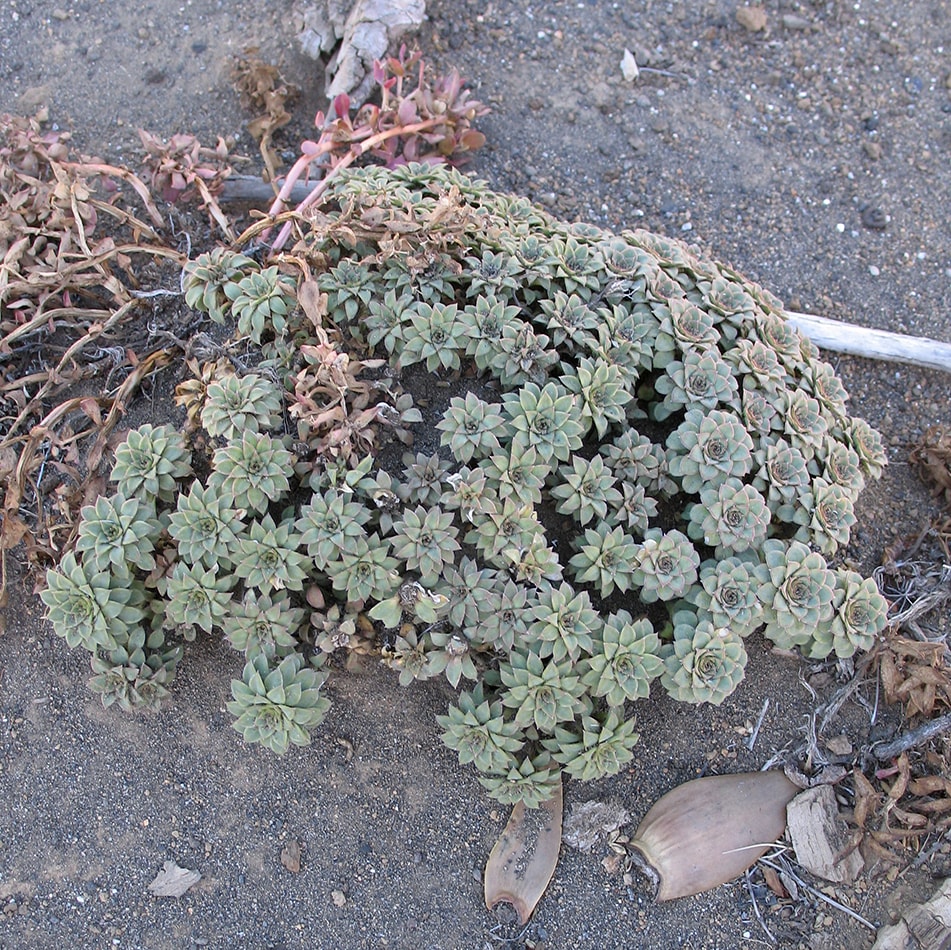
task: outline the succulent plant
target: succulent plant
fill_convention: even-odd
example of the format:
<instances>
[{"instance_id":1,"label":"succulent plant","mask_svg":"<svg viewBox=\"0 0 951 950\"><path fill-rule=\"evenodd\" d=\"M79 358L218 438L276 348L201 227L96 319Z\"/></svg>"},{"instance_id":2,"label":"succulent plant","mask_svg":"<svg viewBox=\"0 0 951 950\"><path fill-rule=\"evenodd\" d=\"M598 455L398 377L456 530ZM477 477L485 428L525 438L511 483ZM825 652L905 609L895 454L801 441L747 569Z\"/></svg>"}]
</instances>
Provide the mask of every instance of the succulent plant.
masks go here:
<instances>
[{"instance_id":1,"label":"succulent plant","mask_svg":"<svg viewBox=\"0 0 951 950\"><path fill-rule=\"evenodd\" d=\"M472 357L477 368L481 370L488 370L497 358L505 354L502 344L503 336L507 339L514 338L525 323L519 317L520 307L506 304L491 294L487 296L479 296L475 302L467 304L462 313L462 322L466 356Z\"/></svg>"},{"instance_id":2,"label":"succulent plant","mask_svg":"<svg viewBox=\"0 0 951 950\"><path fill-rule=\"evenodd\" d=\"M542 530L533 506L510 497L491 508L473 517L474 528L465 535L465 542L476 546L490 563L501 568L507 567L511 561L505 556L507 551L520 551L528 547Z\"/></svg>"},{"instance_id":3,"label":"succulent plant","mask_svg":"<svg viewBox=\"0 0 951 950\"><path fill-rule=\"evenodd\" d=\"M715 324L715 315L698 307L684 297L671 296L665 305L657 308L663 315L655 344L655 353L654 364L655 368L664 368L671 360L675 352L686 352L692 349L701 349L718 345L720 334Z\"/></svg>"},{"instance_id":4,"label":"succulent plant","mask_svg":"<svg viewBox=\"0 0 951 950\"><path fill-rule=\"evenodd\" d=\"M623 424L626 418L626 407L633 397L626 389L623 374L616 365L604 359L593 360L583 356L574 367L567 369L561 377L562 385L576 396L582 422L585 430L593 425L599 437L603 438L612 424Z\"/></svg>"},{"instance_id":5,"label":"succulent plant","mask_svg":"<svg viewBox=\"0 0 951 950\"><path fill-rule=\"evenodd\" d=\"M524 268L517 258L506 254L485 250L480 257L472 256L466 257L463 262L465 269L462 276L467 286L466 295L470 297L485 293L513 295L519 288L518 277Z\"/></svg>"},{"instance_id":6,"label":"succulent plant","mask_svg":"<svg viewBox=\"0 0 951 950\"><path fill-rule=\"evenodd\" d=\"M75 550L82 555L84 565L92 569L106 571L110 570L141 569L148 572L155 566L154 547L162 528L151 501L125 497L120 493L110 496L100 496L93 505L83 506Z\"/></svg>"},{"instance_id":7,"label":"succulent plant","mask_svg":"<svg viewBox=\"0 0 951 950\"><path fill-rule=\"evenodd\" d=\"M415 680L424 680L436 675L430 668L426 646L425 637L421 637L413 624L403 624L392 647L384 650L383 661L391 668L399 670L399 682L401 686L407 686Z\"/></svg>"},{"instance_id":8,"label":"succulent plant","mask_svg":"<svg viewBox=\"0 0 951 950\"><path fill-rule=\"evenodd\" d=\"M474 662L469 641L459 631L432 629L429 634L431 649L427 651L427 674L431 676L443 674L454 688L458 687L461 677L474 681L478 679L479 675Z\"/></svg>"},{"instance_id":9,"label":"succulent plant","mask_svg":"<svg viewBox=\"0 0 951 950\"><path fill-rule=\"evenodd\" d=\"M888 605L872 578L864 579L856 572L840 568L835 573L835 591L833 601L834 612L830 622L819 625L807 652L810 658L821 659L833 653L840 658L851 657L857 652L871 650L886 626Z\"/></svg>"},{"instance_id":10,"label":"succulent plant","mask_svg":"<svg viewBox=\"0 0 951 950\"><path fill-rule=\"evenodd\" d=\"M389 541L373 534L365 539L361 537L353 545L351 549L340 551L334 559L326 565L325 571L332 577L334 590L346 594L349 601L384 600L396 589L400 579L396 571L399 562L388 553Z\"/></svg>"},{"instance_id":11,"label":"succulent plant","mask_svg":"<svg viewBox=\"0 0 951 950\"><path fill-rule=\"evenodd\" d=\"M436 582L445 565L451 565L460 546L456 538L456 530L453 526L453 513L444 512L438 507L427 509L419 506L413 510L405 509L401 519L394 524L393 554L406 562L407 569L418 572L423 584L432 584Z\"/></svg>"},{"instance_id":12,"label":"succulent plant","mask_svg":"<svg viewBox=\"0 0 951 950\"><path fill-rule=\"evenodd\" d=\"M694 703L708 702L717 706L735 690L743 677L747 656L742 639L736 632L726 628L715 628L711 621L697 618L691 611L679 611L673 618L673 642L666 647L661 683L670 695L677 700Z\"/></svg>"},{"instance_id":13,"label":"succulent plant","mask_svg":"<svg viewBox=\"0 0 951 950\"><path fill-rule=\"evenodd\" d=\"M821 445L828 427L828 423L822 412L819 402L801 389L795 389L785 394L785 407L781 414L784 421L784 431L791 441L809 458L814 454L816 446Z\"/></svg>"},{"instance_id":14,"label":"succulent plant","mask_svg":"<svg viewBox=\"0 0 951 950\"><path fill-rule=\"evenodd\" d=\"M540 385L544 382L550 369L560 360L557 351L549 348L549 338L544 334L536 334L526 322L507 324L502 328L496 351L487 366L501 382L503 386L510 387L529 382Z\"/></svg>"},{"instance_id":15,"label":"succulent plant","mask_svg":"<svg viewBox=\"0 0 951 950\"><path fill-rule=\"evenodd\" d=\"M507 771L510 763L509 754L518 752L525 744L519 728L514 722L505 720L501 700L490 700L485 697L480 683L470 691L464 691L459 694L457 705L451 705L446 715L436 716L437 722L443 730L443 740L446 745L458 753L460 764L473 764L480 772L493 773Z\"/></svg>"},{"instance_id":16,"label":"succulent plant","mask_svg":"<svg viewBox=\"0 0 951 950\"><path fill-rule=\"evenodd\" d=\"M846 404L848 397L842 382L836 374L833 365L823 361L816 361L804 367L803 375L809 386L813 396L819 403L822 409L831 419L840 424L845 420L847 413Z\"/></svg>"},{"instance_id":17,"label":"succulent plant","mask_svg":"<svg viewBox=\"0 0 951 950\"><path fill-rule=\"evenodd\" d=\"M666 462L662 448L656 445L648 437L629 427L611 443L602 446L600 451L607 459L613 473L618 481L635 486L640 485L647 488L660 482L662 462Z\"/></svg>"},{"instance_id":18,"label":"succulent plant","mask_svg":"<svg viewBox=\"0 0 951 950\"><path fill-rule=\"evenodd\" d=\"M369 345L375 347L381 344L391 356L400 356L404 343L404 332L403 313L409 310L413 300L412 294L405 292L399 295L393 290L387 290L381 299L377 297L371 298L367 305L369 313L362 322L362 330Z\"/></svg>"},{"instance_id":19,"label":"succulent plant","mask_svg":"<svg viewBox=\"0 0 951 950\"><path fill-rule=\"evenodd\" d=\"M513 433L512 444L514 451L523 452L534 448L541 460L547 462L554 458L560 461L568 461L572 453L581 447L582 439L585 429L573 395L565 388L554 382L548 382L542 387L528 381L519 391L507 394L503 399L503 409Z\"/></svg>"},{"instance_id":20,"label":"succulent plant","mask_svg":"<svg viewBox=\"0 0 951 950\"><path fill-rule=\"evenodd\" d=\"M437 303L433 306L424 302L416 302L403 318L402 347L397 363L401 367L423 361L430 373L439 369L456 370L461 367L460 354L465 350L464 329L457 305Z\"/></svg>"},{"instance_id":21,"label":"succulent plant","mask_svg":"<svg viewBox=\"0 0 951 950\"><path fill-rule=\"evenodd\" d=\"M499 770L497 774L479 775L478 780L492 798L504 805L513 805L520 802L527 808L537 808L556 794L561 782L561 771L548 752L542 751L533 756L525 755L519 761L515 756L511 756L511 767L506 771Z\"/></svg>"},{"instance_id":22,"label":"succulent plant","mask_svg":"<svg viewBox=\"0 0 951 950\"><path fill-rule=\"evenodd\" d=\"M565 659L577 660L582 651L592 652L594 637L598 635L603 623L599 615L593 608L589 594L584 591L576 591L568 584L563 582L557 587L546 583L539 591L536 601L530 610L532 621L527 633L532 643L532 649L542 658L551 655L557 663Z\"/></svg>"},{"instance_id":23,"label":"succulent plant","mask_svg":"<svg viewBox=\"0 0 951 950\"><path fill-rule=\"evenodd\" d=\"M181 646L166 648L161 629L148 636L142 626L128 628L121 644L101 655L98 650L91 658L91 666L95 675L88 680L88 688L99 696L106 709L114 704L129 712L140 709L158 710L162 702L169 694L169 689L175 677L175 670L182 654Z\"/></svg>"},{"instance_id":24,"label":"succulent plant","mask_svg":"<svg viewBox=\"0 0 951 950\"><path fill-rule=\"evenodd\" d=\"M607 517L607 524L612 527L619 526L627 532L635 536L643 536L649 528L650 520L658 514L658 505L655 499L647 496L644 486L633 486L626 482L620 485L621 495L621 500L619 504L613 511L609 511Z\"/></svg>"},{"instance_id":25,"label":"succulent plant","mask_svg":"<svg viewBox=\"0 0 951 950\"><path fill-rule=\"evenodd\" d=\"M557 661L552 657L543 660L536 652L516 649L511 652L507 661L500 664L499 673L504 688L501 694L503 705L515 711L515 723L523 728L532 724L542 733L552 733L558 724L572 721L581 707L580 700L584 687L570 660Z\"/></svg>"},{"instance_id":26,"label":"succulent plant","mask_svg":"<svg viewBox=\"0 0 951 950\"><path fill-rule=\"evenodd\" d=\"M499 574L495 586L487 592L484 612L475 626L466 629L466 633L473 644L506 652L512 651L514 644L524 642L530 621L534 597L531 589L508 578L503 574Z\"/></svg>"},{"instance_id":27,"label":"succulent plant","mask_svg":"<svg viewBox=\"0 0 951 950\"><path fill-rule=\"evenodd\" d=\"M371 512L361 503L352 499L352 495L344 495L331 488L313 496L310 503L303 506L296 527L301 533L301 544L305 545L318 570L325 570L327 563L341 554L354 552L361 540L365 541L367 537L365 527L371 519Z\"/></svg>"},{"instance_id":28,"label":"succulent plant","mask_svg":"<svg viewBox=\"0 0 951 950\"><path fill-rule=\"evenodd\" d=\"M471 392L464 398L454 397L450 403L450 407L436 427L442 432L441 445L448 446L457 462L467 463L475 457L481 458L489 456L501 448L499 436L504 436L504 421L497 405L487 403Z\"/></svg>"},{"instance_id":29,"label":"succulent plant","mask_svg":"<svg viewBox=\"0 0 951 950\"><path fill-rule=\"evenodd\" d=\"M701 565L699 573L699 585L692 588L688 595L689 601L702 613L708 616L716 629L725 628L741 636L747 636L763 623L763 607L757 593L768 576L764 565L747 555L707 561Z\"/></svg>"},{"instance_id":30,"label":"succulent plant","mask_svg":"<svg viewBox=\"0 0 951 950\"><path fill-rule=\"evenodd\" d=\"M705 413L698 409L689 409L682 424L667 438L669 473L679 479L682 490L689 494L698 493L701 488L717 485L731 477L743 477L752 469L754 443L737 416L731 413L715 409Z\"/></svg>"},{"instance_id":31,"label":"succulent plant","mask_svg":"<svg viewBox=\"0 0 951 950\"><path fill-rule=\"evenodd\" d=\"M743 391L741 399L742 405L742 418L749 432L760 437L767 436L781 425L781 418L774 399L763 391L751 386L746 386Z\"/></svg>"},{"instance_id":32,"label":"succulent plant","mask_svg":"<svg viewBox=\"0 0 951 950\"><path fill-rule=\"evenodd\" d=\"M401 500L427 506L438 504L440 500L447 475L451 464L439 458L438 453L428 457L423 453L404 453L403 462L406 467L404 482L395 490Z\"/></svg>"},{"instance_id":33,"label":"succulent plant","mask_svg":"<svg viewBox=\"0 0 951 950\"><path fill-rule=\"evenodd\" d=\"M248 336L256 343L262 342L262 335L267 327L280 337L287 327L288 316L295 304L295 285L292 279L282 274L275 265L259 271L253 271L236 282L229 282L224 287L224 293L231 302L231 313L237 322L238 332L244 336Z\"/></svg>"},{"instance_id":34,"label":"succulent plant","mask_svg":"<svg viewBox=\"0 0 951 950\"><path fill-rule=\"evenodd\" d=\"M292 470L293 457L279 440L266 434L245 432L240 438L215 451L213 459L213 471L208 481L208 486L223 495L236 507L260 513L264 512L270 502L280 500L290 488L288 475Z\"/></svg>"},{"instance_id":35,"label":"succulent plant","mask_svg":"<svg viewBox=\"0 0 951 950\"><path fill-rule=\"evenodd\" d=\"M682 360L673 360L665 366L665 374L655 382L655 391L663 395L664 399L654 405L654 418L660 422L685 407L701 407L708 410L724 405L739 410L738 386L728 363L712 348L701 350L692 350L685 353Z\"/></svg>"},{"instance_id":36,"label":"succulent plant","mask_svg":"<svg viewBox=\"0 0 951 950\"><path fill-rule=\"evenodd\" d=\"M827 436L817 457L822 463L822 476L827 482L837 484L844 488L855 498L864 486L865 480L858 454L849 445L835 440Z\"/></svg>"},{"instance_id":37,"label":"succulent plant","mask_svg":"<svg viewBox=\"0 0 951 950\"><path fill-rule=\"evenodd\" d=\"M458 564L445 565L438 588L448 599L446 619L454 628L464 630L471 629L477 626L489 611L489 601L498 579L498 572L490 568L481 567L470 557L464 555Z\"/></svg>"},{"instance_id":38,"label":"succulent plant","mask_svg":"<svg viewBox=\"0 0 951 950\"><path fill-rule=\"evenodd\" d=\"M570 465L561 465L558 474L565 480L551 489L551 496L558 499L557 511L572 515L583 526L595 518L602 521L607 519L609 510L615 511L622 503L622 495L615 486L614 478L601 457L597 455L590 460L576 456Z\"/></svg>"},{"instance_id":39,"label":"succulent plant","mask_svg":"<svg viewBox=\"0 0 951 950\"><path fill-rule=\"evenodd\" d=\"M700 557L685 535L675 529L665 533L660 528L647 530L642 544L638 546L632 578L633 585L640 588L639 596L642 601L649 603L659 600L672 601L685 596L689 588L696 580Z\"/></svg>"},{"instance_id":40,"label":"succulent plant","mask_svg":"<svg viewBox=\"0 0 951 950\"><path fill-rule=\"evenodd\" d=\"M279 388L271 381L255 372L240 376L234 374L223 376L208 385L201 415L201 424L211 436L229 440L238 438L245 432L257 433L277 426L281 411L281 394Z\"/></svg>"},{"instance_id":41,"label":"succulent plant","mask_svg":"<svg viewBox=\"0 0 951 950\"><path fill-rule=\"evenodd\" d=\"M812 542L824 555L832 555L842 546L848 544L851 528L857 520L853 508L853 493L840 485L826 482L823 478L813 478L810 503L811 519L808 525L800 529L796 535L797 539Z\"/></svg>"},{"instance_id":42,"label":"succulent plant","mask_svg":"<svg viewBox=\"0 0 951 950\"><path fill-rule=\"evenodd\" d=\"M639 739L633 719L624 720L617 711L612 709L605 713L590 713L581 717L580 732L556 726L553 737L541 740L543 747L550 752L554 760L560 763L567 774L584 781L606 777L617 773L634 758L633 748Z\"/></svg>"},{"instance_id":43,"label":"succulent plant","mask_svg":"<svg viewBox=\"0 0 951 950\"><path fill-rule=\"evenodd\" d=\"M627 700L643 699L648 696L651 681L659 676L664 667L660 654L661 644L648 619L642 618L635 621L627 611L622 610L610 615L602 627L597 643L587 661L582 680L592 696L601 697L612 707L622 707Z\"/></svg>"},{"instance_id":44,"label":"succulent plant","mask_svg":"<svg viewBox=\"0 0 951 950\"><path fill-rule=\"evenodd\" d=\"M373 278L368 267L349 258L343 258L337 265L320 274L317 281L319 290L327 294L327 310L332 319L343 321L354 321L359 313L367 308L374 295L374 287Z\"/></svg>"},{"instance_id":45,"label":"succulent plant","mask_svg":"<svg viewBox=\"0 0 951 950\"><path fill-rule=\"evenodd\" d=\"M156 426L146 424L129 432L125 441L116 448L115 461L110 477L117 485L118 492L128 499L137 498L143 501L156 500L167 502L174 500L176 489L176 480L186 478L191 472L189 453L181 435L170 426Z\"/></svg>"},{"instance_id":46,"label":"succulent plant","mask_svg":"<svg viewBox=\"0 0 951 950\"><path fill-rule=\"evenodd\" d=\"M303 609L292 606L288 595L284 593L274 596L267 594L259 595L253 590L248 590L241 601L232 601L230 607L221 624L224 635L233 648L244 653L249 660L259 653L263 654L271 661L282 658L295 650L300 645L297 636L305 620L305 613Z\"/></svg>"},{"instance_id":47,"label":"succulent plant","mask_svg":"<svg viewBox=\"0 0 951 950\"><path fill-rule=\"evenodd\" d=\"M715 549L716 557L723 557L733 553L741 553L750 549L757 550L766 539L771 519L771 514L763 497L752 485L745 485L736 478L729 478L717 487L700 490L699 502L687 509L689 520L686 531L691 538Z\"/></svg>"},{"instance_id":48,"label":"succulent plant","mask_svg":"<svg viewBox=\"0 0 951 950\"><path fill-rule=\"evenodd\" d=\"M163 594L166 600L165 613L166 623L182 627L186 639L195 639L194 627L210 633L213 627L221 625L230 608L231 597L230 593L235 583L234 577L227 573L218 576L214 569L206 569L201 565L190 566L179 561L175 566L170 577L165 581Z\"/></svg>"},{"instance_id":49,"label":"succulent plant","mask_svg":"<svg viewBox=\"0 0 951 950\"><path fill-rule=\"evenodd\" d=\"M550 332L553 345L559 347L567 340L576 344L582 331L596 329L599 322L599 315L590 308L583 297L575 293L569 295L561 291L556 291L552 297L540 301L541 310L545 317L538 320Z\"/></svg>"},{"instance_id":50,"label":"succulent plant","mask_svg":"<svg viewBox=\"0 0 951 950\"><path fill-rule=\"evenodd\" d=\"M858 455L863 472L870 477L879 478L887 461L880 434L869 425L865 420L858 418L850 418L842 426L844 440Z\"/></svg>"},{"instance_id":51,"label":"succulent plant","mask_svg":"<svg viewBox=\"0 0 951 950\"><path fill-rule=\"evenodd\" d=\"M484 513L495 508L498 500L497 495L490 489L486 473L478 468L463 467L446 477L448 487L441 499L443 507L451 511L458 511L464 523L471 523L477 513Z\"/></svg>"},{"instance_id":52,"label":"succulent plant","mask_svg":"<svg viewBox=\"0 0 951 950\"><path fill-rule=\"evenodd\" d=\"M258 269L253 259L223 247L218 247L185 263L182 282L186 305L206 314L214 321L220 324L225 322L230 310L230 301L225 292L225 286L239 282L249 271Z\"/></svg>"},{"instance_id":53,"label":"succulent plant","mask_svg":"<svg viewBox=\"0 0 951 950\"><path fill-rule=\"evenodd\" d=\"M511 498L527 505L533 505L541 502L543 485L552 468L551 463L542 460L539 452L534 447L521 451L510 449L503 449L480 462L478 468L485 474L488 484L500 499L505 500Z\"/></svg>"},{"instance_id":54,"label":"succulent plant","mask_svg":"<svg viewBox=\"0 0 951 950\"><path fill-rule=\"evenodd\" d=\"M592 583L598 588L602 597L607 597L617 588L623 592L630 589L638 555L637 543L619 527L610 528L604 523L594 528L585 529L583 539L575 543L580 550L569 560L569 566L574 569L576 581L580 583Z\"/></svg>"},{"instance_id":55,"label":"succulent plant","mask_svg":"<svg viewBox=\"0 0 951 950\"><path fill-rule=\"evenodd\" d=\"M743 638L761 628L774 642L816 658L870 648L885 626L887 605L872 583L825 561L848 541L858 492L886 461L879 436L846 412L846 394L832 367L783 319L781 302L739 275L658 234L561 223L523 199L499 195L449 169L410 165L342 170L327 180L317 227L300 218L293 250L264 264L221 250L190 263L183 278L189 304L222 321L230 305L246 355L189 366L193 377L176 391L194 438L191 446L172 427L143 426L118 447L113 477L118 493L84 508L76 552L50 573L45 599L56 632L92 653L95 689L116 705L156 704L166 692L181 652L165 635L218 631L249 660L231 705L241 734L281 751L306 737L326 711L321 663L334 653L379 655L404 684L444 675L452 688L474 684L442 720L446 741L499 801L538 805L557 789L561 773L588 779L613 773L631 760L637 736L626 709L646 696L655 676L681 700L720 702L743 677ZM297 441L283 431L285 398Z\"/></svg>"},{"instance_id":56,"label":"succulent plant","mask_svg":"<svg viewBox=\"0 0 951 950\"><path fill-rule=\"evenodd\" d=\"M208 568L226 569L231 564L231 556L237 542L237 534L243 528L240 521L243 511L230 507L226 498L196 481L192 485L188 493L179 493L176 510L169 515L169 533L177 543L178 556L191 566L200 564Z\"/></svg>"},{"instance_id":57,"label":"succulent plant","mask_svg":"<svg viewBox=\"0 0 951 950\"><path fill-rule=\"evenodd\" d=\"M726 352L723 358L739 372L745 376L747 388L761 392L771 397L776 395L785 385L787 377L786 371L776 351L761 340L755 339L742 339L737 341L735 346Z\"/></svg>"},{"instance_id":58,"label":"succulent plant","mask_svg":"<svg viewBox=\"0 0 951 950\"><path fill-rule=\"evenodd\" d=\"M294 520L288 517L276 525L271 515L265 515L261 520L252 520L247 529L238 539L232 555L234 574L243 580L246 586L264 592L283 589L302 590L310 560L298 550L302 542L301 535L294 530Z\"/></svg>"},{"instance_id":59,"label":"succulent plant","mask_svg":"<svg viewBox=\"0 0 951 950\"><path fill-rule=\"evenodd\" d=\"M770 510L777 519L791 523L802 523L808 520L808 512L801 499L809 484L809 475L806 459L798 449L781 438L767 443L757 451L755 457L758 468L754 475L752 485L765 495Z\"/></svg>"},{"instance_id":60,"label":"succulent plant","mask_svg":"<svg viewBox=\"0 0 951 950\"><path fill-rule=\"evenodd\" d=\"M836 585L834 573L828 568L822 555L811 551L805 544L795 541L788 544L778 540L770 540L763 543L762 554L769 576L760 586L758 596L763 606L766 623L764 635L781 647L787 649L808 643L822 623L829 621L833 613L833 599Z\"/></svg>"},{"instance_id":61,"label":"succulent plant","mask_svg":"<svg viewBox=\"0 0 951 950\"><path fill-rule=\"evenodd\" d=\"M330 703L320 692L328 674L322 671L306 667L299 653L290 654L274 665L262 651L248 660L241 680L232 680L231 688L233 700L226 704L229 712L236 717L233 726L248 743L258 742L277 754L284 754L292 744L302 746L310 744L310 731L324 719Z\"/></svg>"},{"instance_id":62,"label":"succulent plant","mask_svg":"<svg viewBox=\"0 0 951 950\"><path fill-rule=\"evenodd\" d=\"M47 572L47 588L41 592L41 598L47 608L47 617L57 635L63 637L71 648L81 646L92 653L98 648L113 650L120 646L128 630L141 622L145 617L140 590L129 583L129 574L94 569L77 560L70 551L62 559L58 568Z\"/></svg>"}]
</instances>

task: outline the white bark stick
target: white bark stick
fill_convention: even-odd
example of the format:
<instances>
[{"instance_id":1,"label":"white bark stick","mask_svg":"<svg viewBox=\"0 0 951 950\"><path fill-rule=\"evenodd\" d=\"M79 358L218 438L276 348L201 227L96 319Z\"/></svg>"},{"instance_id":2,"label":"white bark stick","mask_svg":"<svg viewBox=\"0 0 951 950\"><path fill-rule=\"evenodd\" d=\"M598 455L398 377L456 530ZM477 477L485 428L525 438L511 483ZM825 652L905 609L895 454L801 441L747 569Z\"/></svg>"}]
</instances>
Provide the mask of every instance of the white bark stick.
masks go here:
<instances>
[{"instance_id":1,"label":"white bark stick","mask_svg":"<svg viewBox=\"0 0 951 950\"><path fill-rule=\"evenodd\" d=\"M847 324L834 320L813 315L786 311L784 316L805 335L821 348L843 353L875 359L905 363L917 366L951 372L951 344L927 338L914 337Z\"/></svg>"}]
</instances>

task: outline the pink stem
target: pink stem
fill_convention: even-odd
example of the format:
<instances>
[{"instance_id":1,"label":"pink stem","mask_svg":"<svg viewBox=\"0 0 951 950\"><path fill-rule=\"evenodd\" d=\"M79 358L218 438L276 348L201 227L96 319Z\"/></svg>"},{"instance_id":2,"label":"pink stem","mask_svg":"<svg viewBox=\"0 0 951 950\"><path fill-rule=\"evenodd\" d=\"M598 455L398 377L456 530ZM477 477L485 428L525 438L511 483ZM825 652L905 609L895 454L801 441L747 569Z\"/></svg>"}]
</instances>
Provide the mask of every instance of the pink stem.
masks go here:
<instances>
[{"instance_id":1,"label":"pink stem","mask_svg":"<svg viewBox=\"0 0 951 950\"><path fill-rule=\"evenodd\" d=\"M409 135L432 128L444 121L443 117L434 117L406 126L399 126L380 132L352 145L350 151L334 164L322 181L308 194L295 210L300 213L316 203L327 188L334 175L351 164L358 158L377 145L397 135ZM297 161L289 174L282 192L287 188L287 182L295 183L304 169L315 156L305 156ZM271 247L272 252L281 250L289 237L293 222L289 221L285 223ZM290 177L305 158L307 159L293 179ZM278 203L276 199L270 213L274 213L273 209Z\"/></svg>"}]
</instances>

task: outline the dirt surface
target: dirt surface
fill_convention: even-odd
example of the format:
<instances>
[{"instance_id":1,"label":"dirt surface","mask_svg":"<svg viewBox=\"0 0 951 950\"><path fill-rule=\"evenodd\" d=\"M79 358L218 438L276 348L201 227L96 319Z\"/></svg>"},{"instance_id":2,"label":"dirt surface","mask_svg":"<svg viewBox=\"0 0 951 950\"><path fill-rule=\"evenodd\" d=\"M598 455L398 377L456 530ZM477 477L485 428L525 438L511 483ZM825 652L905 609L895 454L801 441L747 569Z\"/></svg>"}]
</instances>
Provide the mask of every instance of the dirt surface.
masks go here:
<instances>
[{"instance_id":1,"label":"dirt surface","mask_svg":"<svg viewBox=\"0 0 951 950\"><path fill-rule=\"evenodd\" d=\"M552 884L527 930L481 903L481 868L507 817L440 741L434 719L451 694L437 683L401 690L392 674L376 668L330 680L334 708L309 748L278 757L242 744L223 707L241 658L224 645L199 644L183 662L172 701L157 715L130 716L102 708L85 687L88 660L51 634L27 585L15 592L0 657L0 948L483 948L743 948L769 945L743 880L694 898L653 906L644 888L605 873L599 857L565 849ZM767 30L753 33L737 22L734 3L431 1L419 45L441 67L458 66L493 112L479 123L490 143L468 168L496 188L525 194L563 217L614 227L640 226L689 240L784 297L787 306L874 327L951 341L951 4L941 0L766 3ZM137 126L161 134L233 135L255 171L257 153L228 76L233 55L252 43L306 91L279 143L292 159L320 101L320 67L296 54L287 3L182 0L116 5L83 0L61 4L3 0L0 16L0 110L30 114L42 104L86 151L131 164L138 162ZM721 708L689 708L658 693L639 710L640 745L634 767L609 781L566 786L566 806L594 798L623 803L637 822L662 792L697 775L759 768L775 751L796 745L815 702L803 678L825 696L835 687L834 671L775 654L754 639L745 682ZM907 462L908 447L930 425L951 423L948 375L842 357L835 360L857 411L883 432L890 461L885 477L864 493L848 558L868 572L896 536L917 533L939 508ZM872 932L854 919L811 897L777 903L753 873L758 908L780 947L857 948L871 946ZM951 874L947 843L919 867L890 880L880 870L833 894L876 925L934 889L933 877ZM181 899L155 899L146 887L168 858L203 875ZM869 716L850 704L835 725L858 747L869 740ZM643 69L635 84L623 80L619 61L626 46ZM753 752L741 732L771 702ZM287 870L280 855L292 840L302 847L300 871ZM899 722L879 709L873 735L890 735Z\"/></svg>"}]
</instances>

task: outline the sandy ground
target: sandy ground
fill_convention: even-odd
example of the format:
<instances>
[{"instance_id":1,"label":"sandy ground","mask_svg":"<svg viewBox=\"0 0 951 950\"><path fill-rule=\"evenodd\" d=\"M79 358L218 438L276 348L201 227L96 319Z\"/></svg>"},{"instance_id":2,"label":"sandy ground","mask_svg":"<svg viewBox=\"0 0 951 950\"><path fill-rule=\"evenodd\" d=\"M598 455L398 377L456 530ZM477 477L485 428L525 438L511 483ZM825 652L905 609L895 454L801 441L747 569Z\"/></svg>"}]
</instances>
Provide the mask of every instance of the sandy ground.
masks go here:
<instances>
[{"instance_id":1,"label":"sandy ground","mask_svg":"<svg viewBox=\"0 0 951 950\"><path fill-rule=\"evenodd\" d=\"M0 647L0 948L483 948L749 948L769 945L742 881L687 900L654 907L643 890L605 874L596 856L564 852L552 885L527 930L481 904L481 868L507 817L440 743L434 717L446 704L449 687L399 688L391 674L375 668L331 681L334 709L309 748L278 758L240 742L223 707L240 659L224 645L201 644L183 662L173 701L156 716L105 711L85 688L86 661L51 634L27 585L16 592ZM560 215L618 228L635 224L689 240L773 290L791 307L874 327L951 340L951 87L951 4L942 1L768 2L768 30L753 34L737 23L734 3L433 1L419 43L440 67L458 66L493 112L479 123L490 143L469 168L499 189L524 193ZM0 110L30 114L40 105L88 151L131 164L138 162L138 126L161 134L234 135L247 156L257 156L227 74L234 54L253 43L306 92L279 144L292 158L320 103L319 67L297 54L287 4L250 0L239 6L206 0L113 4L84 0L60 5L4 0L0 17ZM609 781L566 787L566 805L594 798L623 803L638 820L666 789L703 773L756 769L778 749L795 745L814 702L798 676L835 687L806 663L774 655L754 640L746 681L719 710L687 708L657 694L639 713L641 741L633 768ZM864 494L848 558L868 572L895 537L916 532L939 509L906 461L909 447L930 424L951 424L948 375L850 358L835 359L858 412L883 431L891 463L884 478ZM820 901L773 902L754 873L760 908L780 947L870 947L872 931ZM880 924L951 871L951 856L939 849L930 862L892 882L877 873L836 894L867 919ZM179 900L153 898L146 886L167 859L201 872L203 880ZM871 736L867 715L849 706L836 726L859 746ZM737 730L756 717L766 697L771 707L752 753ZM634 85L623 81L619 63L626 46L644 69ZM292 874L280 861L288 840L302 845L302 869ZM872 729L886 734L898 724L884 713Z\"/></svg>"}]
</instances>

